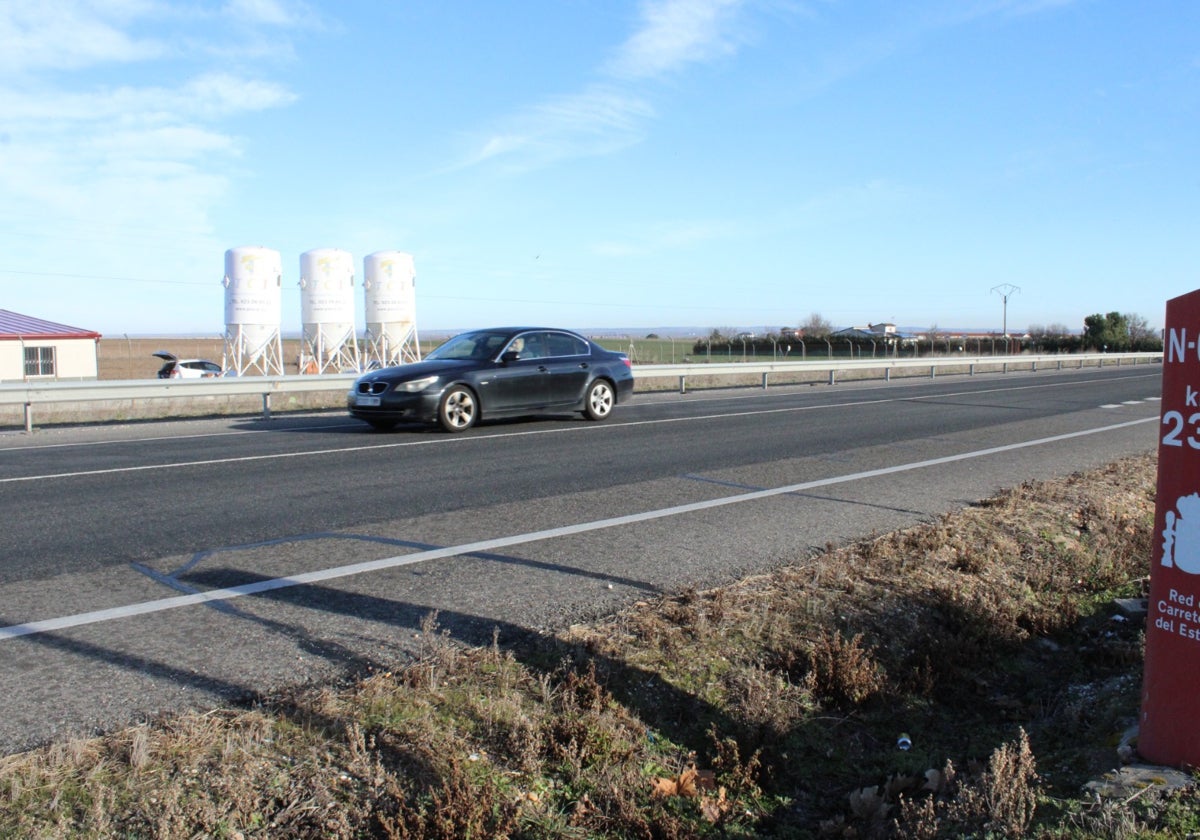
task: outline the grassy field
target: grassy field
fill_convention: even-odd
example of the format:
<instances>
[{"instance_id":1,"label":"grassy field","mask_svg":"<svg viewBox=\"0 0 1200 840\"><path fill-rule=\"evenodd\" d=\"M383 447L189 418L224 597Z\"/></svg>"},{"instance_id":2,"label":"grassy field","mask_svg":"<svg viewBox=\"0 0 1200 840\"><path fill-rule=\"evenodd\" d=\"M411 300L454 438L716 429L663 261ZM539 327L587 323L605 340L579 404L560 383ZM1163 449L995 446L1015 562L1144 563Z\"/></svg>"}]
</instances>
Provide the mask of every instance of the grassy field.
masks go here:
<instances>
[{"instance_id":1,"label":"grassy field","mask_svg":"<svg viewBox=\"0 0 1200 840\"><path fill-rule=\"evenodd\" d=\"M98 346L99 379L131 379L154 378L162 362L151 355L155 351L166 350L182 358L204 358L220 363L224 349L223 339L218 334L211 337L102 338ZM747 352L730 348L723 351L694 353L694 339L653 339L598 335L593 339L608 349L627 353L637 364L656 364L784 360L801 361L799 353L784 354L782 346L777 354L766 350L755 355L752 348ZM285 374L298 374L298 359L301 347L299 338L282 340ZM437 346L445 336L432 336L419 342L423 354ZM825 358L822 352L811 357L815 359Z\"/></svg>"},{"instance_id":2,"label":"grassy field","mask_svg":"<svg viewBox=\"0 0 1200 840\"><path fill-rule=\"evenodd\" d=\"M717 590L681 592L642 603L600 622L475 648L461 647L428 615L415 659L379 664L351 685L305 689L229 707L152 721L101 737L70 740L0 760L0 837L455 838L942 837L1149 838L1194 836L1200 829L1200 799L1194 786L1167 793L1155 786L1100 798L1081 787L1118 765L1123 736L1138 714L1143 631L1139 620L1115 620L1114 598L1144 595L1151 551L1155 460L1145 455L1058 481L1025 485L925 525L809 555L800 551L788 567Z\"/></svg>"}]
</instances>

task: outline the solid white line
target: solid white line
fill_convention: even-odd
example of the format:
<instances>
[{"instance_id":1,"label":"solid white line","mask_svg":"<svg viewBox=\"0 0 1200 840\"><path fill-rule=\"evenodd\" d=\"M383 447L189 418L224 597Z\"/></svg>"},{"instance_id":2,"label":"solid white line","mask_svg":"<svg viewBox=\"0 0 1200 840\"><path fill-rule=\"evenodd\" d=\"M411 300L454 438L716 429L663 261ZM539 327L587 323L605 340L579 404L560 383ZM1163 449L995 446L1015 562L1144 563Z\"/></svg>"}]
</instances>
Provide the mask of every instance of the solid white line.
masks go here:
<instances>
[{"instance_id":1,"label":"solid white line","mask_svg":"<svg viewBox=\"0 0 1200 840\"><path fill-rule=\"evenodd\" d=\"M1156 417L1136 420L953 455L691 503L600 520L419 552L230 587L0 628L0 641L219 601L223 601L276 590L326 581L450 557L497 550L503 548L642 522L823 487L957 462L1126 428L1145 423L1158 421Z\"/></svg>"},{"instance_id":2,"label":"solid white line","mask_svg":"<svg viewBox=\"0 0 1200 840\"><path fill-rule=\"evenodd\" d=\"M127 444L138 444L224 437L261 435L273 433L277 434L343 428L363 428L360 420L350 422L308 425L283 428L245 429L226 430L214 432L196 432L178 435L159 435L142 437L101 439L84 441L72 441L0 447L0 454L7 452L39 451L49 449L72 448ZM176 420L168 422L184 423L189 421L183 420ZM254 422L263 422L256 418Z\"/></svg>"},{"instance_id":3,"label":"solid white line","mask_svg":"<svg viewBox=\"0 0 1200 840\"><path fill-rule=\"evenodd\" d=\"M1087 382L1047 383L951 392L917 396L896 396L863 400L853 400L830 404L753 410L683 417L606 423L600 426L589 424L570 427L527 430L465 436L442 437L420 440L246 456L167 463L1 478L0 484L134 472L177 469L200 466L212 466L237 463L421 446L459 444L468 442L508 437L569 433L671 423L680 423L783 413L804 412L902 402L916 402L954 397L1050 388L1062 388L1066 384L1088 384L1097 380Z\"/></svg>"}]
</instances>

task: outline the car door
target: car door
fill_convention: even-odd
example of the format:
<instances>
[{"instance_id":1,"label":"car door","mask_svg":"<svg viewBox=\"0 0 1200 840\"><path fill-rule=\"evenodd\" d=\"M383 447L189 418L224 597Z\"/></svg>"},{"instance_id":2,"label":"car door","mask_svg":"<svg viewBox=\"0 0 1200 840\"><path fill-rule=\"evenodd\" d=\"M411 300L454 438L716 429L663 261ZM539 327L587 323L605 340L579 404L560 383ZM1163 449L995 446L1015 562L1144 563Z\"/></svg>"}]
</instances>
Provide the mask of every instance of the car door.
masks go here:
<instances>
[{"instance_id":1,"label":"car door","mask_svg":"<svg viewBox=\"0 0 1200 840\"><path fill-rule=\"evenodd\" d=\"M547 403L549 372L546 366L546 348L544 332L529 332L515 337L506 348L505 354L518 345L515 358L502 360L492 372L485 392L483 409L485 413L518 413L522 411L539 409Z\"/></svg>"},{"instance_id":2,"label":"car door","mask_svg":"<svg viewBox=\"0 0 1200 840\"><path fill-rule=\"evenodd\" d=\"M578 404L583 398L583 392L592 374L590 367L590 346L580 338L565 332L548 332L545 339L549 356L545 361L549 373L548 396L549 404L557 406Z\"/></svg>"}]
</instances>

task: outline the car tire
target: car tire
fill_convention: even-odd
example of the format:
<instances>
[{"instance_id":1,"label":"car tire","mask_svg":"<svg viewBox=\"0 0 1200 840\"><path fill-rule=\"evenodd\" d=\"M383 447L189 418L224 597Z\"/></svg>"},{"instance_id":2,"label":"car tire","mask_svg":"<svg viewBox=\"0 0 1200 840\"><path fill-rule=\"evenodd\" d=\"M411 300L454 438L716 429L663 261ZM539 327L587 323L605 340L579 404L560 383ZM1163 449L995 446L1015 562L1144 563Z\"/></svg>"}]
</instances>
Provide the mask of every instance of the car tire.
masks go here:
<instances>
[{"instance_id":1,"label":"car tire","mask_svg":"<svg viewBox=\"0 0 1200 840\"><path fill-rule=\"evenodd\" d=\"M472 427L478 418L479 410L478 402L474 393L467 387L459 385L448 389L442 397L439 403L437 417L438 423L445 431L453 433L462 432Z\"/></svg>"},{"instance_id":2,"label":"car tire","mask_svg":"<svg viewBox=\"0 0 1200 840\"><path fill-rule=\"evenodd\" d=\"M615 393L612 385L607 380L599 379L590 384L585 397L583 414L587 418L594 421L605 420L611 413L616 401Z\"/></svg>"}]
</instances>

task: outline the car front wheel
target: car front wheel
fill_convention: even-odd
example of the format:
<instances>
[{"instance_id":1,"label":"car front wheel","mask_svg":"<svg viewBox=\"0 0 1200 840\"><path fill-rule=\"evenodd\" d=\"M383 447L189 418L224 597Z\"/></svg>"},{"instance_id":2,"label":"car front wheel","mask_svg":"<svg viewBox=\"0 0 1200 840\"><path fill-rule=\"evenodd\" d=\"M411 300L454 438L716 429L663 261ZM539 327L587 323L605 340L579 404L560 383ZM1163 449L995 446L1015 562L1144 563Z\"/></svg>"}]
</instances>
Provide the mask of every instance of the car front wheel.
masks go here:
<instances>
[{"instance_id":1,"label":"car front wheel","mask_svg":"<svg viewBox=\"0 0 1200 840\"><path fill-rule=\"evenodd\" d=\"M585 400L583 413L588 419L596 421L605 419L610 415L615 404L615 394L610 383L605 380L597 380L589 386Z\"/></svg>"},{"instance_id":2,"label":"car front wheel","mask_svg":"<svg viewBox=\"0 0 1200 840\"><path fill-rule=\"evenodd\" d=\"M478 406L475 396L471 390L463 386L453 386L443 395L439 404L438 415L438 422L445 431L452 432L462 432L474 425L478 416Z\"/></svg>"}]
</instances>

